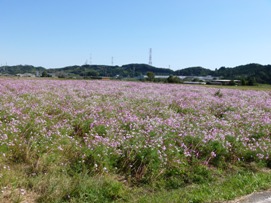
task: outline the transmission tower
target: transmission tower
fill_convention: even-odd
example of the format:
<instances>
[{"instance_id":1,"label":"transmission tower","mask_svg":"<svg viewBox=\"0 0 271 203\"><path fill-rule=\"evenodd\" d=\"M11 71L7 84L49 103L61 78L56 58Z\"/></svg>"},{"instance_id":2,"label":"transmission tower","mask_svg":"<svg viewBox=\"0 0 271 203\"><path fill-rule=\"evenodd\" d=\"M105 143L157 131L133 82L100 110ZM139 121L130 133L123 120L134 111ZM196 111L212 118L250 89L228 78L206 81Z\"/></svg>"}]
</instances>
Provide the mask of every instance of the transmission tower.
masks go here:
<instances>
[{"instance_id":1,"label":"transmission tower","mask_svg":"<svg viewBox=\"0 0 271 203\"><path fill-rule=\"evenodd\" d=\"M149 65L152 65L152 48L150 48L149 53Z\"/></svg>"},{"instance_id":2,"label":"transmission tower","mask_svg":"<svg viewBox=\"0 0 271 203\"><path fill-rule=\"evenodd\" d=\"M5 71L6 71L7 63L6 61L6 64L3 69Z\"/></svg>"},{"instance_id":3,"label":"transmission tower","mask_svg":"<svg viewBox=\"0 0 271 203\"><path fill-rule=\"evenodd\" d=\"M111 60L111 64L113 67L114 63L114 57L112 57Z\"/></svg>"}]
</instances>

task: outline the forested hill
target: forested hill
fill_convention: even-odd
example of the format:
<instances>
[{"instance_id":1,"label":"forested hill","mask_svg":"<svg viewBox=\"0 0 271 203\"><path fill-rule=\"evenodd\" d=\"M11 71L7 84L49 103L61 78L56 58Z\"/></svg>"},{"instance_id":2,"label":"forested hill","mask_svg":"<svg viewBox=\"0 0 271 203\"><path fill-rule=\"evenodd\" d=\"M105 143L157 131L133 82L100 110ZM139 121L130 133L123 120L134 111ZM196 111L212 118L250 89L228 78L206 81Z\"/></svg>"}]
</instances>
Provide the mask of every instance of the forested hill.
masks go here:
<instances>
[{"instance_id":1,"label":"forested hill","mask_svg":"<svg viewBox=\"0 0 271 203\"><path fill-rule=\"evenodd\" d=\"M193 67L187 68L180 70L175 71L176 76L177 75L194 76L204 76L208 75L215 76L228 79L254 79L259 83L264 83L271 84L271 65L262 65L253 63L251 64L243 65L232 68L221 67L221 68L215 70L211 70L200 67Z\"/></svg>"},{"instance_id":2,"label":"forested hill","mask_svg":"<svg viewBox=\"0 0 271 203\"><path fill-rule=\"evenodd\" d=\"M0 69L0 74L16 75L17 74L29 73L36 74L36 71L40 71L41 72L45 70L47 70L43 67L35 67L31 65L19 65L15 66L1 66Z\"/></svg>"},{"instance_id":3,"label":"forested hill","mask_svg":"<svg viewBox=\"0 0 271 203\"><path fill-rule=\"evenodd\" d=\"M63 75L68 76L104 76L113 77L117 76L124 77L135 77L145 75L149 72L153 72L156 75L174 75L174 71L170 69L159 68L145 64L127 64L129 65L118 66L96 65L85 65L79 66L77 65L60 68L48 69L41 67L36 67L28 65L6 66L0 67L0 74L6 74L15 75L21 73L29 73L36 74L37 69L41 73L45 71L49 74Z\"/></svg>"},{"instance_id":4,"label":"forested hill","mask_svg":"<svg viewBox=\"0 0 271 203\"><path fill-rule=\"evenodd\" d=\"M225 78L234 79L251 78L255 79L258 83L264 83L271 84L271 65L250 64L249 64L248 65L244 65L238 66L234 68L230 68L222 67L219 69L214 71L214 76L222 76Z\"/></svg>"},{"instance_id":5,"label":"forested hill","mask_svg":"<svg viewBox=\"0 0 271 203\"><path fill-rule=\"evenodd\" d=\"M271 65L262 65L253 63L251 64L243 65L232 68L224 67L215 70L211 70L206 68L200 67L192 67L174 71L170 69L163 68L159 68L145 64L131 64L120 66L93 65L72 66L64 67L65 68L46 69L42 67L36 67L29 65L5 66L0 67L0 74L4 74L15 75L19 73L30 73L34 74L38 71L40 74L45 71L50 74L54 74L59 76L62 75L71 77L75 77L79 76L83 77L104 76L113 77L117 76L124 77L135 77L145 75L149 72L152 72L156 75L171 75L194 76L204 76L209 75L227 79L247 79L251 78L255 79L259 83L266 83L271 84Z\"/></svg>"},{"instance_id":6,"label":"forested hill","mask_svg":"<svg viewBox=\"0 0 271 203\"><path fill-rule=\"evenodd\" d=\"M148 72L152 72L156 74L157 75L173 75L174 71L170 69L158 68L145 64L127 64L129 65L117 66L95 65L72 66L56 69L49 69L48 72L56 73L63 72L66 74L70 74L84 76L104 76L113 77L117 76L124 77L135 77L148 74L146 73Z\"/></svg>"},{"instance_id":7,"label":"forested hill","mask_svg":"<svg viewBox=\"0 0 271 203\"><path fill-rule=\"evenodd\" d=\"M175 75L190 76L202 76L213 75L214 71L204 68L199 66L200 67L192 67L179 70L175 71Z\"/></svg>"}]
</instances>

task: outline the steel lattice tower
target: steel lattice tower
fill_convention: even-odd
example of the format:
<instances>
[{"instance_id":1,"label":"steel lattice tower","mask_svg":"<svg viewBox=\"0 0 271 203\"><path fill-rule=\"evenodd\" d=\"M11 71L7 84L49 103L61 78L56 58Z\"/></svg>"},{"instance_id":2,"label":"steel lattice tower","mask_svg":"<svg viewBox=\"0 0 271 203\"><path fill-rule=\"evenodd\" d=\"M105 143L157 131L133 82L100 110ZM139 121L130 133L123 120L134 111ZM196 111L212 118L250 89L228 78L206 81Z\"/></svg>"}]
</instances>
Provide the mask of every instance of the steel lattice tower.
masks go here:
<instances>
[{"instance_id":1,"label":"steel lattice tower","mask_svg":"<svg viewBox=\"0 0 271 203\"><path fill-rule=\"evenodd\" d=\"M152 65L152 48L150 48L149 53L149 65Z\"/></svg>"}]
</instances>

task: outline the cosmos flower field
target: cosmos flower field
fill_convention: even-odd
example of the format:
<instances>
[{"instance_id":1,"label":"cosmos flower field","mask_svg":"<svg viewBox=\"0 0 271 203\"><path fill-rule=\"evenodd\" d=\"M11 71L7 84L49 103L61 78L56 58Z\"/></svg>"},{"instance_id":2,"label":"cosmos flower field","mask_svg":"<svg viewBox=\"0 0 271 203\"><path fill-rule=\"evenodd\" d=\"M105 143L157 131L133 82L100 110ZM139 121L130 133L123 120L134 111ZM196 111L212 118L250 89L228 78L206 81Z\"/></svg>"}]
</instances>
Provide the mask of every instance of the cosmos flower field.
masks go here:
<instances>
[{"instance_id":1,"label":"cosmos flower field","mask_svg":"<svg viewBox=\"0 0 271 203\"><path fill-rule=\"evenodd\" d=\"M148 184L155 182L163 183L166 188L178 188L190 183L197 182L207 177L209 168L226 168L232 165L255 162L271 167L271 92L246 90L222 89L200 86L112 81L58 80L24 79L14 79L0 78L0 168L0 183L5 170L12 170L13 165L25 165L29 177L50 172L51 168L55 170L67 170L71 176L84 171L91 175L114 174L131 185Z\"/></svg>"}]
</instances>

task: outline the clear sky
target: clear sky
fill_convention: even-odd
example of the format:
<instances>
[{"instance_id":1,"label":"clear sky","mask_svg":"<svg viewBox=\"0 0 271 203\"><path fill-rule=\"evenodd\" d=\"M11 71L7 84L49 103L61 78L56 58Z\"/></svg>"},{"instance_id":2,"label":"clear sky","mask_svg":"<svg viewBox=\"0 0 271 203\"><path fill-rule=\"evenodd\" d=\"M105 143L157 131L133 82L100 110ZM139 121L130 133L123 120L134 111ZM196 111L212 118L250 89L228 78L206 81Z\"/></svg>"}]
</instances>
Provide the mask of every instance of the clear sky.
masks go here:
<instances>
[{"instance_id":1,"label":"clear sky","mask_svg":"<svg viewBox=\"0 0 271 203\"><path fill-rule=\"evenodd\" d=\"M200 66L211 69L218 68L222 66L232 67L249 63L271 64L271 0L0 0L0 65L11 65L26 64L48 68L58 68L71 65L81 65L85 63L111 65L111 59L114 58L114 65L122 65L132 63L149 63L149 49L152 48L152 64L157 67L170 68L174 70L195 66Z\"/></svg>"}]
</instances>

